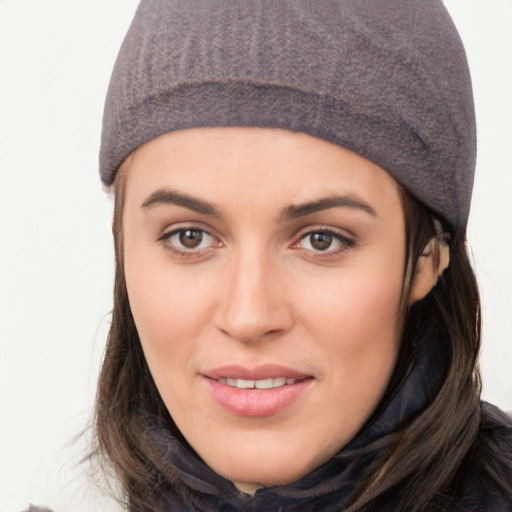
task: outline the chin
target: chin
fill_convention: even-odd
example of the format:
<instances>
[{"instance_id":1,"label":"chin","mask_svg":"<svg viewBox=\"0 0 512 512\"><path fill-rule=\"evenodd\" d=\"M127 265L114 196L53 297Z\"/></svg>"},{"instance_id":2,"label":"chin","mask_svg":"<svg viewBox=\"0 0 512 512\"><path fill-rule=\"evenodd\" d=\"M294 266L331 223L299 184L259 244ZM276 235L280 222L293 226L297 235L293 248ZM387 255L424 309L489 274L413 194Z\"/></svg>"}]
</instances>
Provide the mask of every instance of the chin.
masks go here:
<instances>
[{"instance_id":1,"label":"chin","mask_svg":"<svg viewBox=\"0 0 512 512\"><path fill-rule=\"evenodd\" d=\"M261 487L286 484L299 479L312 471L323 463L339 450L338 446L327 450L323 449L315 450L313 445L309 441L310 453L305 452L304 448L308 444L303 441L292 443L287 440L265 440L253 442L243 447L237 447L222 454L214 455L215 459L211 461L204 460L212 469L225 478L232 481L242 491L251 493Z\"/></svg>"}]
</instances>

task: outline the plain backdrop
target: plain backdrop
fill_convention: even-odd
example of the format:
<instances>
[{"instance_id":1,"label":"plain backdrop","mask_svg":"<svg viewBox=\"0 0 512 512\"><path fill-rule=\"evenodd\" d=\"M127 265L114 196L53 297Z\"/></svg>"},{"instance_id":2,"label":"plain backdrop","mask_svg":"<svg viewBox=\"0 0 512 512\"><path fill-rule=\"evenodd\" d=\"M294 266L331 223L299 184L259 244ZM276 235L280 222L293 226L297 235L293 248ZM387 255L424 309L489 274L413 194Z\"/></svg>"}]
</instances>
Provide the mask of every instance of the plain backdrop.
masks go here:
<instances>
[{"instance_id":1,"label":"plain backdrop","mask_svg":"<svg viewBox=\"0 0 512 512\"><path fill-rule=\"evenodd\" d=\"M72 440L86 428L93 402L97 375L109 323L113 274L113 253L110 232L111 205L98 180L97 163L103 102L114 59L137 4L136 0L0 0L0 512L21 511L31 502L51 506L56 512L113 511L120 509L88 482L82 458L87 452L87 436ZM512 411L512 17L512 0L446 0L465 43L473 77L478 122L479 156L469 235L482 292L484 312L484 345L482 355L484 398Z\"/></svg>"}]
</instances>

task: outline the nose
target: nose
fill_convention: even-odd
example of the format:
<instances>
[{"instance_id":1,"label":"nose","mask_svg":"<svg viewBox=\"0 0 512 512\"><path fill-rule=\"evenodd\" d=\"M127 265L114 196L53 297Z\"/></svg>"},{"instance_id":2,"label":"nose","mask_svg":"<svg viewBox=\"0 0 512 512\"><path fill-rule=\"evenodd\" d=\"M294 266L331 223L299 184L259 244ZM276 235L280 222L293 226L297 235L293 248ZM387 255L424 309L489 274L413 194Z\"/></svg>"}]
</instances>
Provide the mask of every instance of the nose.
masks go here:
<instances>
[{"instance_id":1,"label":"nose","mask_svg":"<svg viewBox=\"0 0 512 512\"><path fill-rule=\"evenodd\" d=\"M241 254L233 258L228 264L227 276L222 286L222 299L216 315L217 328L231 338L244 343L251 343L266 339L274 338L288 331L293 323L293 316L291 302L287 296L287 287L283 278L283 273L278 263L270 256L261 253Z\"/></svg>"}]
</instances>

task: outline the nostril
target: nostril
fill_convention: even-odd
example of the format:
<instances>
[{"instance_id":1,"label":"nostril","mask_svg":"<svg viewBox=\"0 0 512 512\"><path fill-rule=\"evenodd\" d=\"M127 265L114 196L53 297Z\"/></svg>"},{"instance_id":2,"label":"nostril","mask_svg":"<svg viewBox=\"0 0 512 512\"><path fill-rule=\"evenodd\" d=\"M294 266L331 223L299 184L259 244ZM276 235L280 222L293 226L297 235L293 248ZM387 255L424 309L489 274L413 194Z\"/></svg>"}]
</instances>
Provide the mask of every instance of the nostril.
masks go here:
<instances>
[{"instance_id":1,"label":"nostril","mask_svg":"<svg viewBox=\"0 0 512 512\"><path fill-rule=\"evenodd\" d=\"M248 343L258 342L259 341L265 339L273 338L279 336L281 330L277 329L273 329L265 331L256 331L240 330L220 328L220 332L225 336L236 340L241 342Z\"/></svg>"}]
</instances>

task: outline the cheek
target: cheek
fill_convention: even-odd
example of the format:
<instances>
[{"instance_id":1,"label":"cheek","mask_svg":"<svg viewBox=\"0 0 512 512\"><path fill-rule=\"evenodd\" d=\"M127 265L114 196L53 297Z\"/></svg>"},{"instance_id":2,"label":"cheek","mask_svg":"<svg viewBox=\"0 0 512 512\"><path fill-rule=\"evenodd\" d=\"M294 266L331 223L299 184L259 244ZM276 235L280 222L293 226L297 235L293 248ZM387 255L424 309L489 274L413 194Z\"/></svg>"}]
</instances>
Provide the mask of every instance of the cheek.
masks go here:
<instances>
[{"instance_id":1,"label":"cheek","mask_svg":"<svg viewBox=\"0 0 512 512\"><path fill-rule=\"evenodd\" d=\"M395 364L399 346L400 314L403 277L403 268L400 261L389 267L384 264L386 259L378 258L374 265L366 265L345 269L322 287L312 288L313 292L304 295L307 318L306 325L310 335L316 339L316 343L328 357L325 373L334 377L330 382L333 400L338 401L340 409L344 408L355 412L361 408L361 417L366 416L379 400L387 385Z\"/></svg>"},{"instance_id":2,"label":"cheek","mask_svg":"<svg viewBox=\"0 0 512 512\"><path fill-rule=\"evenodd\" d=\"M301 294L304 298L304 304L309 318L327 334L329 339L340 339L353 343L354 347L364 349L370 335L383 339L394 338L398 327L399 312L401 307L402 281L403 277L401 268L393 270L388 269L381 271L374 267L349 268L335 276L320 287L306 286L309 292Z\"/></svg>"},{"instance_id":3,"label":"cheek","mask_svg":"<svg viewBox=\"0 0 512 512\"><path fill-rule=\"evenodd\" d=\"M190 271L174 268L165 261L152 259L150 254L133 249L127 244L125 251L125 267L126 281L131 310L148 364L156 380L159 381L159 373L165 374L170 361L181 367L187 364L204 324L202 320L207 314L209 302L205 288L208 284Z\"/></svg>"}]
</instances>

